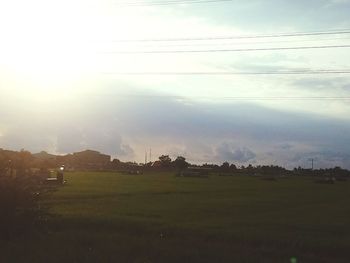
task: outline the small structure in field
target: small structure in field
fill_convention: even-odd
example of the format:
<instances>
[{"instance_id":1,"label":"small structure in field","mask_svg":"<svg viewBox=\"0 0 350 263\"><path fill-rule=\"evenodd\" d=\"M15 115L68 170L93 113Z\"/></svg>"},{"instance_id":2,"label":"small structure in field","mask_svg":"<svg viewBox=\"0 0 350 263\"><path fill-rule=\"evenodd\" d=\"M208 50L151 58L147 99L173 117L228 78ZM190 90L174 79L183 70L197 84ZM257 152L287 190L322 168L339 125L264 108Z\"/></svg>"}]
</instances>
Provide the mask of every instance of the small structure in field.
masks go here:
<instances>
[{"instance_id":1,"label":"small structure in field","mask_svg":"<svg viewBox=\"0 0 350 263\"><path fill-rule=\"evenodd\" d=\"M333 177L327 177L325 178L320 179L316 180L315 179L315 183L326 184L334 184L335 182L335 178Z\"/></svg>"},{"instance_id":2,"label":"small structure in field","mask_svg":"<svg viewBox=\"0 0 350 263\"><path fill-rule=\"evenodd\" d=\"M57 172L56 173L56 177L51 177L47 178L45 182L48 184L63 184L67 181L64 180L64 166L61 166Z\"/></svg>"},{"instance_id":3,"label":"small structure in field","mask_svg":"<svg viewBox=\"0 0 350 263\"><path fill-rule=\"evenodd\" d=\"M336 176L335 179L336 181L343 182L347 182L348 180L348 178L346 177L340 176Z\"/></svg>"},{"instance_id":4,"label":"small structure in field","mask_svg":"<svg viewBox=\"0 0 350 263\"><path fill-rule=\"evenodd\" d=\"M121 171L122 174L133 175L142 175L143 173L144 172L140 170L136 170L130 169L132 170L127 170Z\"/></svg>"},{"instance_id":5,"label":"small structure in field","mask_svg":"<svg viewBox=\"0 0 350 263\"><path fill-rule=\"evenodd\" d=\"M264 176L260 179L267 181L277 181L277 178L272 176L267 177L269 176Z\"/></svg>"},{"instance_id":6,"label":"small structure in field","mask_svg":"<svg viewBox=\"0 0 350 263\"><path fill-rule=\"evenodd\" d=\"M223 173L219 173L218 176L233 176L233 173L229 173L225 172Z\"/></svg>"},{"instance_id":7,"label":"small structure in field","mask_svg":"<svg viewBox=\"0 0 350 263\"><path fill-rule=\"evenodd\" d=\"M212 170L211 168L195 167L189 167L177 174L177 176L184 177L195 177L204 178L208 178L210 173Z\"/></svg>"}]
</instances>

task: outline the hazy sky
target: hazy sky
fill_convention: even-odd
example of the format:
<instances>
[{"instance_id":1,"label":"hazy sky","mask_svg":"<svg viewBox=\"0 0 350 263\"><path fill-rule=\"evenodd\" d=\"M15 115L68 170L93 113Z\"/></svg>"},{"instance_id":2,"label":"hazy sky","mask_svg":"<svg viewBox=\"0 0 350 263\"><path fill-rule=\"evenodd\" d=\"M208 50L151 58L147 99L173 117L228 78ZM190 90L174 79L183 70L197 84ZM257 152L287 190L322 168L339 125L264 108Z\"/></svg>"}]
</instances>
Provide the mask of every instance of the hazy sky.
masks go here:
<instances>
[{"instance_id":1,"label":"hazy sky","mask_svg":"<svg viewBox=\"0 0 350 263\"><path fill-rule=\"evenodd\" d=\"M350 45L350 34L324 35L291 37L176 41L124 41L129 40L195 38L221 38L231 36L252 36L299 32L350 31L350 0L279 1L275 0L228 1L191 4L141 5L147 1L136 0L124 1L110 0L65 0L59 1L37 0L31 1L13 0L0 2L0 147L17 150L24 148L34 152L43 150L60 154L87 149L95 149L123 160L143 161L145 152L152 148L153 159L161 154L181 155L196 163L211 162L220 163L226 160L238 164L276 164L291 167L297 166L310 167L310 159L314 158L316 167L342 166L350 169L350 100L340 98L350 98L350 74L275 75L136 75L119 73L180 72L269 72L317 70L350 70L350 48L181 53L136 53L146 51L240 49L261 49L281 47L330 46ZM170 2L157 0L147 2Z\"/></svg>"}]
</instances>

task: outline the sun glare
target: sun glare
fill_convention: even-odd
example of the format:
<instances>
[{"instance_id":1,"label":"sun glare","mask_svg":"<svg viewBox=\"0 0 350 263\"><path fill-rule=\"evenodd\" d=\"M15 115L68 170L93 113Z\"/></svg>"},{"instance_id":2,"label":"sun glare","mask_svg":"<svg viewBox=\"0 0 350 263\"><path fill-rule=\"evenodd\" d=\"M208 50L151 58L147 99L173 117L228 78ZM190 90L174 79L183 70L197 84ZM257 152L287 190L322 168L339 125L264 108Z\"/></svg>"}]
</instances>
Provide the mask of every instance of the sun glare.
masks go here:
<instances>
[{"instance_id":1,"label":"sun glare","mask_svg":"<svg viewBox=\"0 0 350 263\"><path fill-rule=\"evenodd\" d=\"M55 87L58 81L61 89L64 83L69 84L78 80L83 80L94 75L104 72L129 68L134 64L129 59L100 55L105 51L110 49L105 41L122 38L126 39L141 33L142 29L137 26L143 24L142 17L133 18L128 9L122 10L115 10L114 15L109 12L108 5L94 1L62 1L53 4L46 1L37 0L35 1L16 1L0 4L0 26L2 37L0 53L1 57L0 66L20 78L29 79L32 84L49 88Z\"/></svg>"}]
</instances>

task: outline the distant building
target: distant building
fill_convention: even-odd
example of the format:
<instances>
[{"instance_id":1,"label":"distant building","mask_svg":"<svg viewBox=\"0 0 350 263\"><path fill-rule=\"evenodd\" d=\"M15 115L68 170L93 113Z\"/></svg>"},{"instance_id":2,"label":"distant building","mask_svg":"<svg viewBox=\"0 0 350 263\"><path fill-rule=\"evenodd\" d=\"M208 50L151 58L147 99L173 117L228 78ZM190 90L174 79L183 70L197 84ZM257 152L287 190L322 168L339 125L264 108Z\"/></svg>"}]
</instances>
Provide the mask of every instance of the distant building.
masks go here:
<instances>
[{"instance_id":1,"label":"distant building","mask_svg":"<svg viewBox=\"0 0 350 263\"><path fill-rule=\"evenodd\" d=\"M75 153L62 156L57 156L57 162L59 166L64 165L68 169L76 169L97 170L104 169L110 166L111 162L111 156L109 155L103 154L97 151L89 150L84 150L86 151L79 152L75 152Z\"/></svg>"},{"instance_id":2,"label":"distant building","mask_svg":"<svg viewBox=\"0 0 350 263\"><path fill-rule=\"evenodd\" d=\"M110 164L111 160L111 156L109 155L101 154L100 152L91 150L85 150L85 151L73 153L70 157L72 162L73 166L77 168L96 169L104 168Z\"/></svg>"},{"instance_id":3,"label":"distant building","mask_svg":"<svg viewBox=\"0 0 350 263\"><path fill-rule=\"evenodd\" d=\"M9 150L5 150L1 148L0 149L0 158L7 160L13 160L17 158L18 152Z\"/></svg>"},{"instance_id":4,"label":"distant building","mask_svg":"<svg viewBox=\"0 0 350 263\"><path fill-rule=\"evenodd\" d=\"M151 167L155 168L159 168L163 166L162 165L161 161L155 161L151 163Z\"/></svg>"}]
</instances>

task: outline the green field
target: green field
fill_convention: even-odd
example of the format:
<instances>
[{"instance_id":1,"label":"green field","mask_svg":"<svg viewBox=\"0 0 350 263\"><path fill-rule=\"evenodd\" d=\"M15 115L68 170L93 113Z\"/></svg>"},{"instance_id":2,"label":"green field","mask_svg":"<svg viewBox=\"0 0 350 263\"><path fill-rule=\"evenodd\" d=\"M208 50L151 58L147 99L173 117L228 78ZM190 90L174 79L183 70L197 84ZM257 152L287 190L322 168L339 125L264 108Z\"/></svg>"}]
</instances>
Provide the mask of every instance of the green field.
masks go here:
<instances>
[{"instance_id":1,"label":"green field","mask_svg":"<svg viewBox=\"0 0 350 263\"><path fill-rule=\"evenodd\" d=\"M309 178L289 178L276 181L265 181L255 177L228 177L212 176L208 178L188 178L176 177L172 174L123 175L115 173L75 173L66 174L67 184L56 191L46 202L55 216L49 220L49 232L27 236L1 244L0 262L199 262L291 262L292 257L298 258L298 262L350 262L350 182L338 182L333 185L315 183Z\"/></svg>"}]
</instances>

